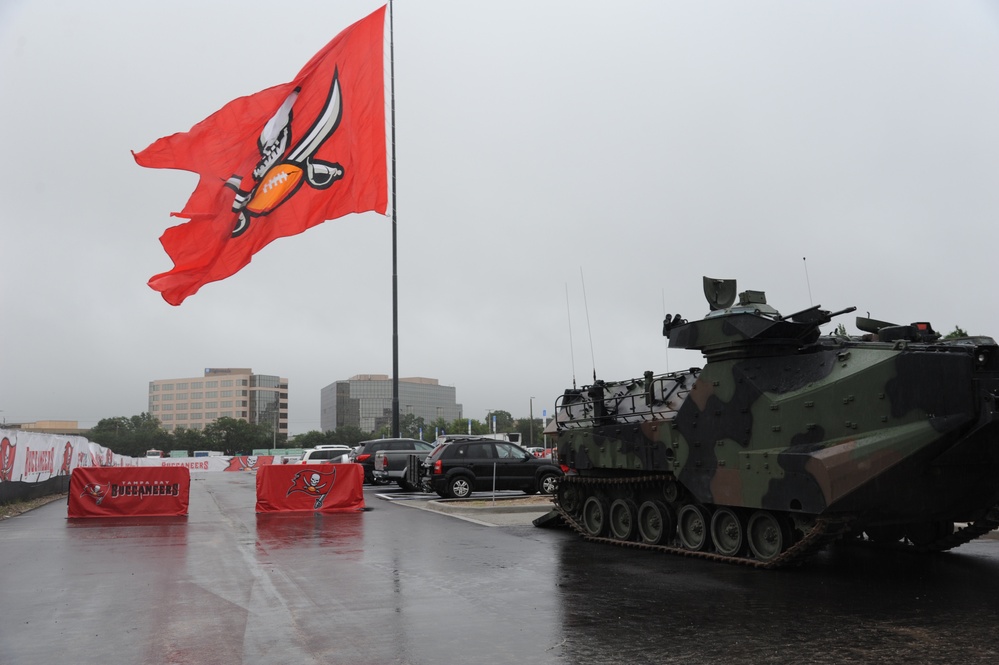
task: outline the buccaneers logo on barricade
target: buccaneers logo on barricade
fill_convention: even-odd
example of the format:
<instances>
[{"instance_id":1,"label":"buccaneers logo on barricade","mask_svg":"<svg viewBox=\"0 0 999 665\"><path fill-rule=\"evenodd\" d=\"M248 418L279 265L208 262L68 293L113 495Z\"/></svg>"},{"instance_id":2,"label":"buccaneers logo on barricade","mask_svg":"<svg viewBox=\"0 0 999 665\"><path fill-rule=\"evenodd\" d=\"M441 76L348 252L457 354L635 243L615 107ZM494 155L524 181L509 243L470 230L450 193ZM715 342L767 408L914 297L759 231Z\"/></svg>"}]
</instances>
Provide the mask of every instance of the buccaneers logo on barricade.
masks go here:
<instances>
[{"instance_id":1,"label":"buccaneers logo on barricade","mask_svg":"<svg viewBox=\"0 0 999 665\"><path fill-rule=\"evenodd\" d=\"M67 441L64 448L64 453L61 467L58 475L67 475L71 474L73 449L72 443Z\"/></svg>"},{"instance_id":2,"label":"buccaneers logo on barricade","mask_svg":"<svg viewBox=\"0 0 999 665\"><path fill-rule=\"evenodd\" d=\"M297 473L293 478L292 486L286 494L286 498L295 492L301 492L315 498L313 509L318 510L322 508L325 499L333 487L336 476L336 468L329 472L320 472L310 469Z\"/></svg>"},{"instance_id":3,"label":"buccaneers logo on barricade","mask_svg":"<svg viewBox=\"0 0 999 665\"><path fill-rule=\"evenodd\" d=\"M225 471L229 472L248 471L256 469L259 461L258 456L235 456L231 458Z\"/></svg>"},{"instance_id":4,"label":"buccaneers logo on barricade","mask_svg":"<svg viewBox=\"0 0 999 665\"><path fill-rule=\"evenodd\" d=\"M4 481L8 482L12 480L13 467L16 450L16 444L13 444L8 437L3 437L0 443L0 481Z\"/></svg>"},{"instance_id":5,"label":"buccaneers logo on barricade","mask_svg":"<svg viewBox=\"0 0 999 665\"><path fill-rule=\"evenodd\" d=\"M85 496L95 500L96 505L100 505L108 492L108 486L95 483L90 483L85 485L80 495L81 498Z\"/></svg>"}]
</instances>

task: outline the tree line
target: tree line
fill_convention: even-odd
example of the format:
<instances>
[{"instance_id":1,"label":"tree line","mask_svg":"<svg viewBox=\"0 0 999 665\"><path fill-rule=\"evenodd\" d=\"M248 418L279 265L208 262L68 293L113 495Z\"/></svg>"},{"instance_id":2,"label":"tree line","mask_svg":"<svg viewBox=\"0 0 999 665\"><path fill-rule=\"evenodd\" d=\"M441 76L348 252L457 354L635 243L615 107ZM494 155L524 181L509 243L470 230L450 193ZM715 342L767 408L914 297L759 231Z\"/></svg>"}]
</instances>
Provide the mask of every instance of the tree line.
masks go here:
<instances>
[{"instance_id":1,"label":"tree line","mask_svg":"<svg viewBox=\"0 0 999 665\"><path fill-rule=\"evenodd\" d=\"M250 454L257 449L289 448L304 449L325 445L345 445L353 447L362 441L392 436L389 424L373 432L366 432L354 426L343 426L335 430L325 431L313 430L296 436L289 440L286 434L275 433L273 425L265 424L258 425L227 417L219 418L201 430L180 429L170 432L163 429L159 420L145 412L135 416L104 418L89 431L87 438L123 455L141 457L149 450L160 450L167 454L173 451L213 450L228 455ZM441 418L429 423L411 414L400 415L400 436L428 441L445 434L486 434L491 432L494 417L497 432L520 432L523 446L534 445L540 447L544 443L542 419L515 419L507 411L491 411L485 421L463 418L448 422Z\"/></svg>"}]
</instances>

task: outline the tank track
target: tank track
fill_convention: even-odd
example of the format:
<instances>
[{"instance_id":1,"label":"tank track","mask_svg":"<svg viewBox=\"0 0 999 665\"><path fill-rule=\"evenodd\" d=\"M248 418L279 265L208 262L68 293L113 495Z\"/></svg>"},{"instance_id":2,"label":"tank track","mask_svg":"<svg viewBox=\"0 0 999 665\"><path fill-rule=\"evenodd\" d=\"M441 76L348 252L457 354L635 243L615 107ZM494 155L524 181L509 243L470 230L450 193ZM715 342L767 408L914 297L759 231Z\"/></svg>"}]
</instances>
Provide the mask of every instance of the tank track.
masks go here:
<instances>
[{"instance_id":1,"label":"tank track","mask_svg":"<svg viewBox=\"0 0 999 665\"><path fill-rule=\"evenodd\" d=\"M983 517L969 524L938 540L919 546L913 545L915 550L921 552L941 552L949 550L969 542L999 528L999 503L987 510Z\"/></svg>"},{"instance_id":2,"label":"tank track","mask_svg":"<svg viewBox=\"0 0 999 665\"><path fill-rule=\"evenodd\" d=\"M851 520L847 518L832 519L820 517L804 537L770 561L762 561L752 558L726 555L705 551L694 551L671 545L660 545L631 540L626 541L604 536L593 536L559 503L559 491L552 496L555 509L567 524L587 541L603 543L638 549L655 551L687 557L763 569L774 569L789 566L798 563L847 531ZM626 477L620 478L593 478L577 476L564 476L559 482L583 485L665 485L665 479L661 476Z\"/></svg>"}]
</instances>

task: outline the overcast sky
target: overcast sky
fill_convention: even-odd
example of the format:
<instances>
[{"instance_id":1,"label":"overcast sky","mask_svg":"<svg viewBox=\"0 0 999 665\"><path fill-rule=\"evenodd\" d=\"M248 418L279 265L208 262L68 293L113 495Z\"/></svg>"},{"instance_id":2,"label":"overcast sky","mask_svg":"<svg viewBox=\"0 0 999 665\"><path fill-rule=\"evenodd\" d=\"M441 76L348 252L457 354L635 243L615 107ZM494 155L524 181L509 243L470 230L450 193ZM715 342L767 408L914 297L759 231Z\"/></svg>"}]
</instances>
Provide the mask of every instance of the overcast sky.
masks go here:
<instances>
[{"instance_id":1,"label":"overcast sky","mask_svg":"<svg viewBox=\"0 0 999 665\"><path fill-rule=\"evenodd\" d=\"M539 415L572 383L624 379L702 364L699 354L666 349L660 330L665 310L695 319L706 312L701 275L739 279L739 289L766 290L769 302L786 314L816 304L901 323L928 319L940 330L999 336L995 298L999 185L999 3L981 1L715 2L548 0L399 0L394 4L398 182L400 376L428 376L455 387L466 416L483 420L490 409ZM320 388L356 374L392 374L391 224L377 213L351 215L268 245L244 270L171 308L145 282L172 266L158 239L198 182L193 173L139 168L129 152L193 125L232 99L288 80L340 30L384 4L374 0L297 2L0 0L0 202L0 417L8 422L71 418L83 425L146 411L149 380L202 375L204 367L244 367L289 378L291 434L318 429ZM853 314L838 319L855 332Z\"/></svg>"}]
</instances>

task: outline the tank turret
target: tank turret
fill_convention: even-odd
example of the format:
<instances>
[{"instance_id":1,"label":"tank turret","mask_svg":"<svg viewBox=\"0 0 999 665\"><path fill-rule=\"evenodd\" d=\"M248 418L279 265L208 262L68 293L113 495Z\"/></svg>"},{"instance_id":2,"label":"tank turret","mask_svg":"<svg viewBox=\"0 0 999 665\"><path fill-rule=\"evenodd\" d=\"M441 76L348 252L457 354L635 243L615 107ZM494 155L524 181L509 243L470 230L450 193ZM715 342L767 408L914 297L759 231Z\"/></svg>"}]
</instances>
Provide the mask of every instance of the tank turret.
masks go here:
<instances>
[{"instance_id":1,"label":"tank turret","mask_svg":"<svg viewBox=\"0 0 999 665\"><path fill-rule=\"evenodd\" d=\"M831 321L834 316L855 311L853 306L833 313L814 306L785 317L767 303L765 293L761 291L747 291L740 293L738 304L734 304L735 280L721 280L704 277L704 291L711 310L702 320L688 322L679 315L667 315L663 325L663 335L669 338L669 347L700 350L709 359L729 357L791 353L802 346L814 343L820 335L820 326Z\"/></svg>"},{"instance_id":2,"label":"tank turret","mask_svg":"<svg viewBox=\"0 0 999 665\"><path fill-rule=\"evenodd\" d=\"M662 327L670 347L701 350L706 360L704 367L619 381L601 381L565 392L557 403L553 428L559 461L569 469L556 494L557 516L589 539L764 567L784 566L835 539L888 542L925 551L949 549L999 527L999 348L990 336L944 339L926 322L899 325L868 318L856 319L861 335L823 334L820 327L855 307L832 312L815 305L783 317L760 290L737 293L734 280L703 279L710 312L701 320L689 321L678 315L667 316Z\"/></svg>"}]
</instances>

